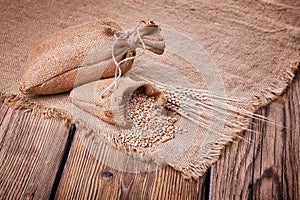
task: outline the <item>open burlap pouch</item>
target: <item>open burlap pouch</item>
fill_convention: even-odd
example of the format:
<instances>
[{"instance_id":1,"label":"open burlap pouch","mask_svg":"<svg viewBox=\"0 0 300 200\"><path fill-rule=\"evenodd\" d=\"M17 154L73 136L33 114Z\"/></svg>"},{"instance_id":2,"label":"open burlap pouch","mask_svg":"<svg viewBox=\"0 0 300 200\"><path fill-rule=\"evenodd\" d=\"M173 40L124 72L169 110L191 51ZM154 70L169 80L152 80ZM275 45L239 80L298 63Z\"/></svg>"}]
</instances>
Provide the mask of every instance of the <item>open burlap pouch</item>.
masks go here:
<instances>
[{"instance_id":1,"label":"open burlap pouch","mask_svg":"<svg viewBox=\"0 0 300 200\"><path fill-rule=\"evenodd\" d=\"M110 88L104 95L103 92L114 80L113 78L109 78L85 84L81 86L74 88L70 94L70 99L72 103L73 103L82 109L96 116L100 119L114 125L118 125L123 127L130 128L131 126L128 114L127 108L131 97L134 92L141 87L145 88L145 93L147 96L151 96L155 97L155 104L162 107L165 106L166 100L163 94L163 92L154 86L144 81L135 80L127 76L124 76L118 80L118 86L116 89Z\"/></svg>"},{"instance_id":2,"label":"open burlap pouch","mask_svg":"<svg viewBox=\"0 0 300 200\"><path fill-rule=\"evenodd\" d=\"M285 3L277 1L268 2L236 1L196 1L188 3L182 2L169 2L153 1L150 6L141 2L121 2L112 0L109 4L92 1L84 4L76 0L71 2L61 1L53 4L39 1L35 2L17 1L2 2L0 8L1 25L0 36L1 57L0 61L1 75L1 100L13 107L33 109L53 117L76 119L81 125L84 121L94 132L88 131L83 139L92 154L102 162L118 169L136 172L142 168L137 167L133 170L129 170L128 159L123 159L125 155L109 146L111 140L107 143L101 144L103 134L108 138L118 131L119 127L114 126L77 107L68 101L68 93L46 96L22 96L18 89L21 82L21 77L25 70L26 62L31 51L37 42L55 32L60 31L73 25L77 25L105 17L111 18L118 22L125 30L135 26L140 19L149 18L158 22L163 27L168 27L188 35L203 47L211 57L206 60L200 57L188 58L196 53L193 48L186 49L184 44L176 46L177 52L166 51L162 56L157 56L147 53L135 60L134 68L135 72L159 80L165 80L168 85L176 85L178 77L185 77L183 87L188 87L209 90L213 82L216 89L220 81L209 77L216 72L221 78L227 97L239 98L246 102L240 107L252 113L258 108L267 104L280 95L291 81L298 66L299 59L299 7L297 1ZM189 177L200 177L211 164L217 160L225 144L232 140L241 129L234 127L226 126L222 131L216 132L215 128L198 126L188 120L181 118L179 123L182 128L193 131L178 135L170 141L145 151L155 162L163 162L182 172ZM99 146L104 145L112 149L110 155L103 155ZM193 66L192 60L197 62L201 61L204 70L199 72ZM212 66L213 61L218 71L211 71L208 66ZM150 169L153 163L146 163L145 169ZM234 122L247 124L247 120L240 120ZM162 65L171 69L160 71ZM167 43L165 47L172 47L173 43ZM185 52L185 56L180 58L178 54ZM143 161L137 164L143 165Z\"/></svg>"}]
</instances>

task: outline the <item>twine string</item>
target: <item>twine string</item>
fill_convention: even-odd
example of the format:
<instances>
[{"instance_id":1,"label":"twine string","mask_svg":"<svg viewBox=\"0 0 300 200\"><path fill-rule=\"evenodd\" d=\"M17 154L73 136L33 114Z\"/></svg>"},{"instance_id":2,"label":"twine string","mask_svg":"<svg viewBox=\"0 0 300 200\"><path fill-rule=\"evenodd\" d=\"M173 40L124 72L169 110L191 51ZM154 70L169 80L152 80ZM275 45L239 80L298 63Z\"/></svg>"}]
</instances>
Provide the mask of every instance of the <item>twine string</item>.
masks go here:
<instances>
[{"instance_id":1,"label":"twine string","mask_svg":"<svg viewBox=\"0 0 300 200\"><path fill-rule=\"evenodd\" d=\"M140 31L140 24L143 23L144 23L144 21L140 21L138 25L133 29L132 29L120 34L119 36L115 35L115 39L116 38L112 46L112 58L115 65L116 66L115 71L114 80L109 86L104 89L101 95L103 97L104 94L114 86L114 89L118 88L117 87L117 83L118 79L122 76L122 73L120 65L125 62L131 60L132 60L144 54L145 50L146 50L146 46L141 36ZM127 42L129 46L129 50L136 50L137 46L136 42L135 41L135 33L137 34L138 38L142 45L142 49L143 49L142 53L138 55L128 57L124 59L119 62L116 60L115 51L115 47L118 41L123 38L125 37L127 38ZM126 54L128 52L127 50Z\"/></svg>"}]
</instances>

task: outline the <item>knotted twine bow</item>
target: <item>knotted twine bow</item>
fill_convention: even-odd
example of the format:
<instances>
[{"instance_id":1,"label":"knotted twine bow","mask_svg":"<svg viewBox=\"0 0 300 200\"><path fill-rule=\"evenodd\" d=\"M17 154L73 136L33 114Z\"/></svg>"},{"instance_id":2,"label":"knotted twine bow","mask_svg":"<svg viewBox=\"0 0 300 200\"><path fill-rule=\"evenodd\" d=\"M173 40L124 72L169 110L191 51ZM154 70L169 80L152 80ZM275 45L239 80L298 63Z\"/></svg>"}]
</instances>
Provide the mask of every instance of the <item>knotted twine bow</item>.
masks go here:
<instances>
[{"instance_id":1,"label":"knotted twine bow","mask_svg":"<svg viewBox=\"0 0 300 200\"><path fill-rule=\"evenodd\" d=\"M112 49L112 59L116 66L115 71L115 75L114 80L107 88L102 91L102 97L112 86L116 89L118 80L122 75L122 73L120 65L124 62L129 61L127 60L132 60L144 54L145 50L148 49L153 51L158 54L162 54L165 48L164 43L159 45L157 50L151 49L154 45L156 49L158 43L153 44L151 41L147 41L147 36L151 34L151 38L157 34L160 34L156 24L152 20L147 23L144 21L140 21L136 27L132 29L128 30L124 32L117 33L114 35L116 39L113 44ZM134 51L138 48L142 48L143 50L140 55L131 56L124 59L119 62L116 59L117 55L121 55L130 52ZM150 28L152 27L152 30L139 29L142 23L145 24L145 27ZM145 37L146 42L143 41Z\"/></svg>"}]
</instances>

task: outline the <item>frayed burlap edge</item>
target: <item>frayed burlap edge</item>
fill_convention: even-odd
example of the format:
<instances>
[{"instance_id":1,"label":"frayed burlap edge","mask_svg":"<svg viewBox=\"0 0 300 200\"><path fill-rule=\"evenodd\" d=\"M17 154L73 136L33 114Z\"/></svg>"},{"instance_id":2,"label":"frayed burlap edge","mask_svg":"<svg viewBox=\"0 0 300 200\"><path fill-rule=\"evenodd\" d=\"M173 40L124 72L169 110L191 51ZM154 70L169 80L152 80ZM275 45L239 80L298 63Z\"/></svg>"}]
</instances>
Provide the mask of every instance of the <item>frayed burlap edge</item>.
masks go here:
<instances>
[{"instance_id":1,"label":"frayed burlap edge","mask_svg":"<svg viewBox=\"0 0 300 200\"><path fill-rule=\"evenodd\" d=\"M55 118L63 120L66 124L74 122L71 116L65 111L64 110L50 107L46 107L42 105L36 103L30 100L24 96L19 94L12 94L4 92L0 92L0 102L3 103L9 107L16 110L24 110L24 112L33 112L41 115L46 118Z\"/></svg>"},{"instance_id":2,"label":"frayed burlap edge","mask_svg":"<svg viewBox=\"0 0 300 200\"><path fill-rule=\"evenodd\" d=\"M201 160L201 164L196 164L190 163L188 168L186 168L174 165L170 165L177 170L183 172L183 176L188 179L197 179L203 175L219 158L226 145L235 140L237 136L243 133L245 131L242 129L238 130L234 128L234 131L229 131L223 134L221 138L215 143L214 147L207 156L206 156ZM257 95L255 97L252 101L253 107L253 113L257 111L260 108L267 105L273 101L285 92L288 86L294 78L296 73L300 67L300 62L296 62L292 64L291 63L290 67L282 71L274 82L272 82L266 90L262 91ZM253 119L249 119L249 122L252 120Z\"/></svg>"},{"instance_id":3,"label":"frayed burlap edge","mask_svg":"<svg viewBox=\"0 0 300 200\"><path fill-rule=\"evenodd\" d=\"M0 91L0 102L1 102L13 109L18 109L23 110L26 112L34 112L41 115L46 118L55 118L63 120L67 124L71 123L79 126L84 129L89 130L90 134L93 134L94 131L90 128L83 122L75 121L65 110L50 107L46 107L42 105L38 104L19 94L13 94ZM189 167L183 167L174 165L170 165L177 170L183 172L183 176L188 179L192 178L197 179L203 175L211 165L217 161L226 145L234 140L243 130L236 130L225 133L222 136L215 144L215 146L206 157L202 160L200 165L191 163L190 162ZM291 83L297 71L300 67L300 62L296 62L288 68L280 73L277 80L270 84L268 89L260 92L252 101L255 111L260 108L268 104L274 100L284 92L289 84ZM114 138L111 138L106 136L109 142L113 143Z\"/></svg>"}]
</instances>

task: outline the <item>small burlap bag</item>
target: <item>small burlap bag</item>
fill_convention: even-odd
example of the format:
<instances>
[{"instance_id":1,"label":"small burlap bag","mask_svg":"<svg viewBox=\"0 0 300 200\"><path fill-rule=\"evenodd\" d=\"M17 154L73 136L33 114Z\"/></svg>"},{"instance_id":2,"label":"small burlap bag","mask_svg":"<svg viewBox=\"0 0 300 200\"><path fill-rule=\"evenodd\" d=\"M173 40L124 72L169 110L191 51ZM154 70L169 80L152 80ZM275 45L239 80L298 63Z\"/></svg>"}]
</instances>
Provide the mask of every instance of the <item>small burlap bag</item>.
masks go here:
<instances>
[{"instance_id":1,"label":"small burlap bag","mask_svg":"<svg viewBox=\"0 0 300 200\"><path fill-rule=\"evenodd\" d=\"M29 56L22 79L20 90L25 94L52 94L64 92L71 90L75 86L104 78L114 77L115 73L115 64L112 58L112 47L115 45L114 54L116 62L135 56L135 51L137 47L144 48L159 54L163 53L164 47L163 39L159 32L157 25L153 24L145 24L139 31L139 35L135 34L130 39L126 33L122 35L120 26L114 21L106 19L96 21L68 28L62 31L53 34L47 37L34 47ZM132 67L133 59L130 59L120 64L121 72L126 73ZM122 38L115 44L115 34ZM139 36L143 39L145 47L140 43ZM127 41L131 39L131 44Z\"/></svg>"},{"instance_id":2,"label":"small burlap bag","mask_svg":"<svg viewBox=\"0 0 300 200\"><path fill-rule=\"evenodd\" d=\"M158 22L163 27L168 27L192 37L194 42L203 46L210 58L206 60L203 56L194 57L196 50L182 41L180 37L174 37L171 43L166 43L166 50L163 55L158 56L147 53L135 60L133 66L134 73L153 79L169 86L173 90L179 80L185 77L185 84L179 85L184 88L201 89L208 91L218 87L222 83L228 97L244 101L242 105L231 103L235 108L239 108L253 114L257 109L269 103L282 93L292 80L300 62L299 54L300 36L299 25L299 6L296 2L258 1L229 1L213 0L209 2L205 1L179 2L152 1L150 6L142 2L122 2L113 0L109 3L93 1L83 4L77 0L71 1L47 2L9 1L1 2L0 22L1 26L0 35L1 43L0 68L1 66L0 81L1 100L14 108L24 108L45 114L50 117L58 117L64 119L76 120L80 133L87 132L81 139L91 154L97 159L111 167L125 171L138 172L150 169L153 163L138 162L142 166L130 165L128 157L121 151L113 151L112 137L121 130L116 126L99 119L83 109L73 104L68 100L69 93L45 96L23 96L19 90L22 75L27 71L26 62L31 52L37 42L55 32L63 30L74 25L78 25L106 17L114 19L126 30L135 26L138 20L148 18ZM218 159L224 146L249 124L249 120L245 120L237 116L231 115L227 122L232 119L235 124L243 124L235 127L231 124L221 131L216 131L215 127L199 126L180 116L178 123L183 129L192 131L176 135L172 140L150 148L145 148L145 153L149 153L149 160L167 164L182 172L188 177L199 177ZM85 73L77 73L74 84L85 82ZM89 63L93 56L98 54L87 55L83 63ZM99 149L106 147L111 150L105 155ZM197 70L192 66L200 62L203 67ZM111 53L111 47L103 48L104 52ZM188 63L177 56L179 54L185 54L182 58L188 59ZM217 70L211 71L212 62L217 66ZM210 113L208 107L203 107L203 113ZM161 70L161 65L168 66L170 70ZM218 74L222 79L214 79L213 74ZM68 45L77 45L66 42L64 49ZM125 41L126 47L130 49L130 45ZM50 54L51 61L56 59ZM162 34L168 41L168 35ZM155 88L164 89L155 84ZM47 66L43 66L44 70L48 70ZM61 56L68 55L65 51ZM102 139L104 134L108 139ZM128 169L135 166L134 170ZM35 82L34 78L29 82ZM101 74L96 73L98 78ZM75 85L70 85L70 89Z\"/></svg>"}]
</instances>

